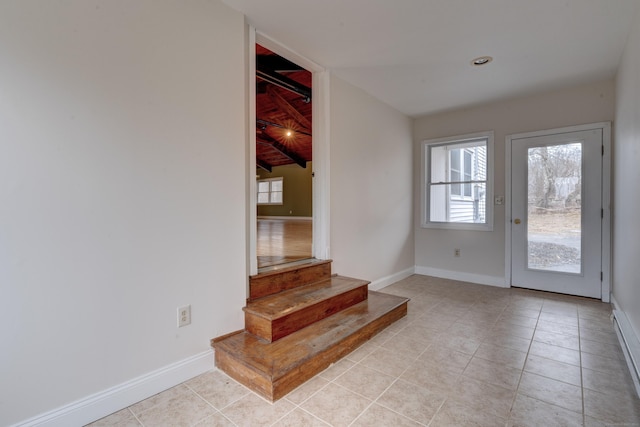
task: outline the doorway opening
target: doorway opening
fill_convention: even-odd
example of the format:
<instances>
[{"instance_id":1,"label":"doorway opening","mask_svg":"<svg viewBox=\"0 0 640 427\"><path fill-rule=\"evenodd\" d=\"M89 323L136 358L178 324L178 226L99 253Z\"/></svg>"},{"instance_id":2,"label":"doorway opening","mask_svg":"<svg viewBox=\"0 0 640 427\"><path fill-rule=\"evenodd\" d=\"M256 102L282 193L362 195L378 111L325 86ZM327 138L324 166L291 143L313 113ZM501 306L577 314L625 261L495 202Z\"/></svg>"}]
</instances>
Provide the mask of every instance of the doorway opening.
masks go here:
<instances>
[{"instance_id":1,"label":"doorway opening","mask_svg":"<svg viewBox=\"0 0 640 427\"><path fill-rule=\"evenodd\" d=\"M313 175L312 112L313 108L312 93L313 76L311 72L256 42L255 49L255 60L256 78L255 82L256 156L257 225L256 246L257 266L259 271L290 263L313 258Z\"/></svg>"}]
</instances>

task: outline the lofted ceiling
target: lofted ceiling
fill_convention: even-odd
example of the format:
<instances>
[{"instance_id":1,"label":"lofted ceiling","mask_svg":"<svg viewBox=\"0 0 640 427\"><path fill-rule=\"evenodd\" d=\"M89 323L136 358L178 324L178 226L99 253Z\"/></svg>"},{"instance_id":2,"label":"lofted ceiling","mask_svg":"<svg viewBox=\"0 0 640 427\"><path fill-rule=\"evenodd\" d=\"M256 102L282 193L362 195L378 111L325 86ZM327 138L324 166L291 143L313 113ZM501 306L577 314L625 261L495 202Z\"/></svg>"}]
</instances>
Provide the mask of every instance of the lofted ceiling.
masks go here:
<instances>
[{"instance_id":1,"label":"lofted ceiling","mask_svg":"<svg viewBox=\"0 0 640 427\"><path fill-rule=\"evenodd\" d=\"M326 68L339 77L362 89L407 115L413 117L464 107L539 91L612 78L615 74L639 0L296 0L222 0L227 4L245 14L249 23L262 33ZM472 59L485 54L495 59L486 66L475 67L470 64Z\"/></svg>"},{"instance_id":2,"label":"lofted ceiling","mask_svg":"<svg viewBox=\"0 0 640 427\"><path fill-rule=\"evenodd\" d=\"M312 160L312 95L311 90L312 76L310 72L256 44L256 165L270 173L275 166L294 164L306 169L307 162Z\"/></svg>"}]
</instances>

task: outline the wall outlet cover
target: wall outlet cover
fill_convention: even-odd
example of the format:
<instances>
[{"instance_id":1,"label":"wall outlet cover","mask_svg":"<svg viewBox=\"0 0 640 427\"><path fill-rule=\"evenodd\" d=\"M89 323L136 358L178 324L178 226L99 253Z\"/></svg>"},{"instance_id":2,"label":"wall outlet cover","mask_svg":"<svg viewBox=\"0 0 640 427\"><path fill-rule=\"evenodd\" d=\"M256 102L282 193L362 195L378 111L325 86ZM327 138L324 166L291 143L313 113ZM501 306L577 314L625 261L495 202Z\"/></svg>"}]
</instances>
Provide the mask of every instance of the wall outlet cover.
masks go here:
<instances>
[{"instance_id":1,"label":"wall outlet cover","mask_svg":"<svg viewBox=\"0 0 640 427\"><path fill-rule=\"evenodd\" d=\"M178 307L177 311L178 319L178 327L183 327L189 325L191 322L191 307L190 305L186 305L184 306Z\"/></svg>"}]
</instances>

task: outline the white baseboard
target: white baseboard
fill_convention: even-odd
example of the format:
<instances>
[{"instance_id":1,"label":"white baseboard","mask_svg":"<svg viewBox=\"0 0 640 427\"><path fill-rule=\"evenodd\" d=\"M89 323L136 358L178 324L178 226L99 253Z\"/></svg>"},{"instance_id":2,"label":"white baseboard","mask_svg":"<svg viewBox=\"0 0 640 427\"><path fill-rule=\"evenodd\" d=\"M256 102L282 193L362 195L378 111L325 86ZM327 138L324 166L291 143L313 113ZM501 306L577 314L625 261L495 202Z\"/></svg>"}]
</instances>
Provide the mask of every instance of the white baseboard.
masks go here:
<instances>
[{"instance_id":1,"label":"white baseboard","mask_svg":"<svg viewBox=\"0 0 640 427\"><path fill-rule=\"evenodd\" d=\"M407 269L393 274L376 280L369 284L369 289L376 291L381 289L407 277L411 276L415 272L415 268L412 267Z\"/></svg>"},{"instance_id":2,"label":"white baseboard","mask_svg":"<svg viewBox=\"0 0 640 427\"><path fill-rule=\"evenodd\" d=\"M312 217L291 216L258 216L257 219L262 220L298 220L311 221Z\"/></svg>"},{"instance_id":3,"label":"white baseboard","mask_svg":"<svg viewBox=\"0 0 640 427\"><path fill-rule=\"evenodd\" d=\"M418 274L442 278L479 284L505 288L510 286L506 285L504 277L491 276L447 270L421 266L415 266L415 273Z\"/></svg>"},{"instance_id":4,"label":"white baseboard","mask_svg":"<svg viewBox=\"0 0 640 427\"><path fill-rule=\"evenodd\" d=\"M179 384L214 368L213 350L209 350L164 367L152 372L63 406L14 425L12 427L42 426L53 427L81 426L123 409L133 404Z\"/></svg>"},{"instance_id":5,"label":"white baseboard","mask_svg":"<svg viewBox=\"0 0 640 427\"><path fill-rule=\"evenodd\" d=\"M633 327L629 321L626 315L621 309L614 297L612 297L614 323L614 327L625 356L626 361L638 395L640 398L640 340Z\"/></svg>"}]
</instances>

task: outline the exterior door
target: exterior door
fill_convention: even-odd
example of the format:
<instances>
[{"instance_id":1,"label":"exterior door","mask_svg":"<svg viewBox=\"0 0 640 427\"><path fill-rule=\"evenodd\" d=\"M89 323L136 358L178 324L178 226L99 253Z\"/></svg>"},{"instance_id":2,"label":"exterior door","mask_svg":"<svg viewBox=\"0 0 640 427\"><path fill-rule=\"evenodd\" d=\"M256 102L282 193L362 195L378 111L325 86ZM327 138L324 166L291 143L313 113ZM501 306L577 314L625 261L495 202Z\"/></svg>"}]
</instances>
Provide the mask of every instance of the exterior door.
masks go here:
<instances>
[{"instance_id":1,"label":"exterior door","mask_svg":"<svg viewBox=\"0 0 640 427\"><path fill-rule=\"evenodd\" d=\"M602 298L602 229L603 206L602 202L603 128L511 139L511 286L596 298Z\"/></svg>"}]
</instances>

